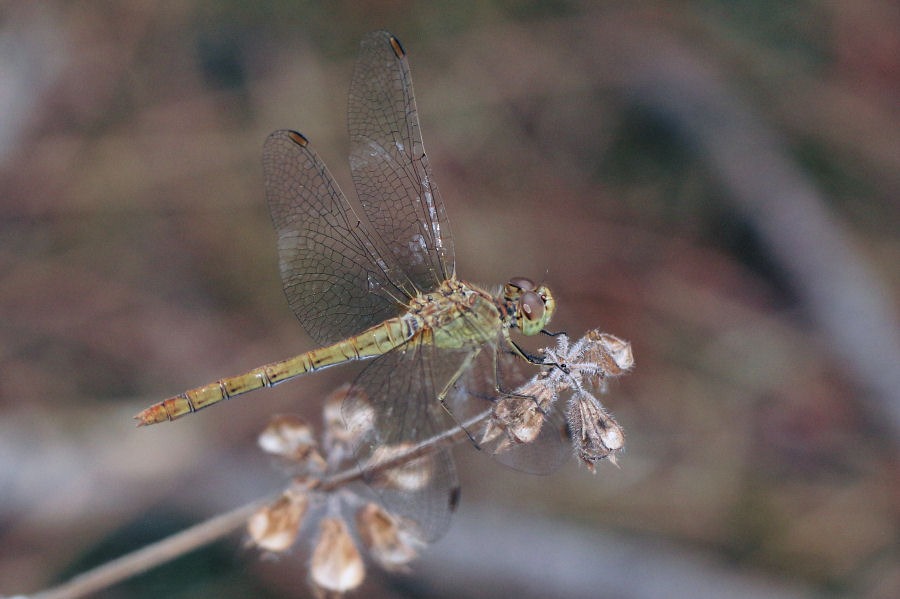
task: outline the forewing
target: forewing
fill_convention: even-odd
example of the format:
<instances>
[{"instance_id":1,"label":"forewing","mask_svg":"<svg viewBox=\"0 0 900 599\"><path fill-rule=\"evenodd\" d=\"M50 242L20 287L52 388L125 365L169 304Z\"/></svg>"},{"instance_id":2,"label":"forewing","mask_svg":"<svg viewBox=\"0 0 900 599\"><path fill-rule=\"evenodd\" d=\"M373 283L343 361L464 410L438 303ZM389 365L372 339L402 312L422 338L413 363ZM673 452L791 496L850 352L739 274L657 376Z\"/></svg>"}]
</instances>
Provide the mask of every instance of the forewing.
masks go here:
<instances>
[{"instance_id":1,"label":"forewing","mask_svg":"<svg viewBox=\"0 0 900 599\"><path fill-rule=\"evenodd\" d=\"M431 174L422 140L408 62L399 41L386 31L376 31L363 38L350 89L348 119L351 147L350 161L352 174L360 202L371 223L380 247L390 252L418 290L431 291L454 273L454 253L449 224L441 197Z\"/></svg>"},{"instance_id":2,"label":"forewing","mask_svg":"<svg viewBox=\"0 0 900 599\"><path fill-rule=\"evenodd\" d=\"M305 137L293 131L280 130L272 133L263 146L263 164L267 201L277 237L282 282L289 305L310 336L323 346L356 334L375 324L397 315L404 295L391 281L389 267L378 255L350 205Z\"/></svg>"}]
</instances>

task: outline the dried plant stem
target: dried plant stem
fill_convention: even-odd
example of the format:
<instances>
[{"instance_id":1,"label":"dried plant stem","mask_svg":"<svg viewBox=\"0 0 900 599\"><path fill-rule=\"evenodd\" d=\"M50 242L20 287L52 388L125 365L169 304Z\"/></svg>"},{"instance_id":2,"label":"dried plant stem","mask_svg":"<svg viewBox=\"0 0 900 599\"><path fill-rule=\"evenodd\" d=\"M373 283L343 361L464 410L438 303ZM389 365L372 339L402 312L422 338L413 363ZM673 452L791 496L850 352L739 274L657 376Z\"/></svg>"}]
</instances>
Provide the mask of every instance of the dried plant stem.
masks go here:
<instances>
[{"instance_id":1,"label":"dried plant stem","mask_svg":"<svg viewBox=\"0 0 900 599\"><path fill-rule=\"evenodd\" d=\"M75 599L89 595L131 577L142 573L221 538L245 524L248 518L271 498L267 498L255 501L215 517L81 574L61 585L29 596L32 599Z\"/></svg>"},{"instance_id":2,"label":"dried plant stem","mask_svg":"<svg viewBox=\"0 0 900 599\"><path fill-rule=\"evenodd\" d=\"M272 501L275 497L265 497L213 518L79 575L59 586L28 596L31 599L76 599L84 597L160 565L221 538L244 525L253 514L264 505ZM390 468L396 467L441 447L459 442L468 436L466 430L490 416L491 410L486 410L456 428L452 429L428 439L391 459L368 469L351 467L322 479L317 490L327 492Z\"/></svg>"}]
</instances>

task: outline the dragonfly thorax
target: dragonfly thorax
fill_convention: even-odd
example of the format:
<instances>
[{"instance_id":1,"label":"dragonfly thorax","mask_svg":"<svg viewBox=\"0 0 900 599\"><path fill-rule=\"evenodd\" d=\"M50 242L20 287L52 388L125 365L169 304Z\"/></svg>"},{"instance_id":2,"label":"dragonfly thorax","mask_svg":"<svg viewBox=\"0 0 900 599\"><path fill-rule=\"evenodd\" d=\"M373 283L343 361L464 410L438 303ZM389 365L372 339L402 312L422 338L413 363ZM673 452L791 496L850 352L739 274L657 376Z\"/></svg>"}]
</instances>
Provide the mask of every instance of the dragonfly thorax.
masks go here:
<instances>
[{"instance_id":1,"label":"dragonfly thorax","mask_svg":"<svg viewBox=\"0 0 900 599\"><path fill-rule=\"evenodd\" d=\"M514 318L517 326L523 334L531 336L539 333L549 322L555 310L555 301L549 289L543 285L537 286L532 280L522 277L517 277L512 279L504 286L503 295L510 313Z\"/></svg>"},{"instance_id":2,"label":"dragonfly thorax","mask_svg":"<svg viewBox=\"0 0 900 599\"><path fill-rule=\"evenodd\" d=\"M489 293L466 282L452 278L444 281L435 291L412 298L408 306L408 313L404 318L412 319L413 331L429 330L437 347L452 348L471 346L494 341L504 326L509 326L505 319L504 307Z\"/></svg>"}]
</instances>

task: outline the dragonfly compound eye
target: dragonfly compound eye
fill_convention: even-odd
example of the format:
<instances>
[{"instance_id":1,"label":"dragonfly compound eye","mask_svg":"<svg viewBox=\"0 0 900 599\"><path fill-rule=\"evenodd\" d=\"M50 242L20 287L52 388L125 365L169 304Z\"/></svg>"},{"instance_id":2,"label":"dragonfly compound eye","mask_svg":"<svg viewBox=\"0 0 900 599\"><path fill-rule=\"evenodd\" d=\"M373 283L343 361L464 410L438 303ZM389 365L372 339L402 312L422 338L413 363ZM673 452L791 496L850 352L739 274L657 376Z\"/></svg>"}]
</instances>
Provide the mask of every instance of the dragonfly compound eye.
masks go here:
<instances>
[{"instance_id":1,"label":"dragonfly compound eye","mask_svg":"<svg viewBox=\"0 0 900 599\"><path fill-rule=\"evenodd\" d=\"M520 298L520 307L526 318L533 321L538 320L543 317L545 304L543 299L536 293L532 291L528 291Z\"/></svg>"}]
</instances>

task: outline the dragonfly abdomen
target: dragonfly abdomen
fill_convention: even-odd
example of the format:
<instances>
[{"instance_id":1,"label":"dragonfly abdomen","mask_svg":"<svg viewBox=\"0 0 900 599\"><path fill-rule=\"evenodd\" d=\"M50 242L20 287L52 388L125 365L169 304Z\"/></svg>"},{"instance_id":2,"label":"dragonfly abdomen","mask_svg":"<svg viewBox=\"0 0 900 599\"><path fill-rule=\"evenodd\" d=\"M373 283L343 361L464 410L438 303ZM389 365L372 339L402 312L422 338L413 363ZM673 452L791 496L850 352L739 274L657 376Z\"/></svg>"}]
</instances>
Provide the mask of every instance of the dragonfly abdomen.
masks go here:
<instances>
[{"instance_id":1,"label":"dragonfly abdomen","mask_svg":"<svg viewBox=\"0 0 900 599\"><path fill-rule=\"evenodd\" d=\"M370 358L387 352L405 342L414 335L420 327L420 318L409 314L402 317L392 318L355 336L326 347L315 350L284 360L264 365L237 376L227 378L187 391L149 407L135 416L141 426L172 420L212 405L226 399L265 387L270 387L310 372L351 361Z\"/></svg>"},{"instance_id":2,"label":"dragonfly abdomen","mask_svg":"<svg viewBox=\"0 0 900 599\"><path fill-rule=\"evenodd\" d=\"M406 322L409 316L390 319L355 336L293 358L261 367L271 385L277 384L303 374L350 361L368 358L386 353L411 338L415 331L415 327Z\"/></svg>"}]
</instances>

